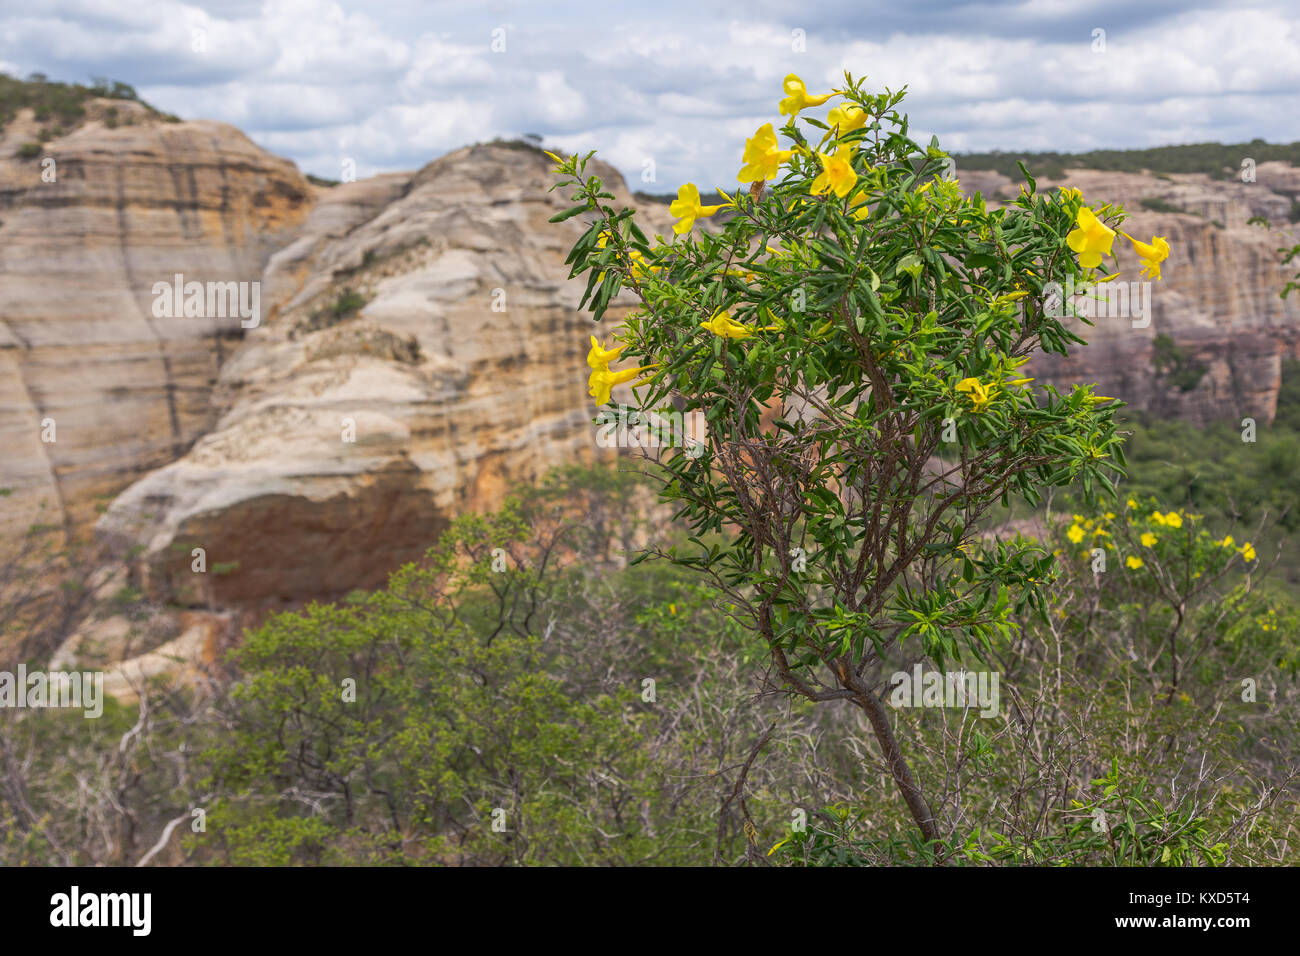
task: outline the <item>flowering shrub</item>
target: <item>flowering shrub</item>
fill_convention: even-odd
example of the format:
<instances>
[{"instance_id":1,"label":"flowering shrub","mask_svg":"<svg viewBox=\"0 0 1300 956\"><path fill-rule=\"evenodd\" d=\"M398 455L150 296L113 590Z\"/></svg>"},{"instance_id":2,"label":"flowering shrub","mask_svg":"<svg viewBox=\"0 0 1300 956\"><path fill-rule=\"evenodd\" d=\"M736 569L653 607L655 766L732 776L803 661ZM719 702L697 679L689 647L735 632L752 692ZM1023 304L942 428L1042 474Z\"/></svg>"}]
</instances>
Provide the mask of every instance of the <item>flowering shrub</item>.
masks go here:
<instances>
[{"instance_id":1,"label":"flowering shrub","mask_svg":"<svg viewBox=\"0 0 1300 956\"><path fill-rule=\"evenodd\" d=\"M1061 353L1082 342L1045 303L1050 288L1099 280L1124 211L1108 205L1090 207L1074 189L1041 194L1029 173L1019 198L996 211L946 177L949 159L934 140L924 147L910 139L899 92L870 93L847 73L843 89L811 95L799 77L787 76L778 111L789 118L779 133L766 123L745 144L738 179L752 186L704 207L696 184L684 184L669 209L677 221L671 238L647 237L630 209L614 209L599 177L586 175L587 157L556 158L561 187L571 187L574 205L554 219L588 216L589 226L568 255L573 277L587 277L582 302L599 322L616 295L626 289L639 303L610 349L593 337L589 358L591 395L603 404L614 386L639 378L640 408L652 411L672 397L685 412L703 411L708 425L707 454L669 459L661 492L691 529L695 551L668 555L712 578L767 645L778 686L816 701L848 700L865 711L898 787L924 839L937 835L934 817L895 739L880 697L879 665L887 647L911 647L937 659L984 654L991 642L1012 633L1014 612L1041 608L1052 557L1040 546L1017 540L975 553L968 545L981 518L1014 493L1036 503L1043 488L1079 482L1086 497L1108 488L1123 465L1112 400L1081 386L1064 395L1049 386L1036 394L1022 368L1036 349ZM1154 275L1169 246L1155 239L1134 246ZM732 213L717 235L694 227L725 208ZM825 121L800 114L834 100ZM735 534L723 543L705 538L724 529Z\"/></svg>"},{"instance_id":2,"label":"flowering shrub","mask_svg":"<svg viewBox=\"0 0 1300 956\"><path fill-rule=\"evenodd\" d=\"M1093 559L1098 546L1123 558L1126 569L1137 570L1148 566L1145 559L1179 557L1182 572L1199 579L1205 571L1215 576L1239 556L1246 567L1258 561L1256 550L1250 542L1237 543L1231 534L1216 540L1201 524L1202 515L1187 513L1181 509L1161 513L1158 502L1151 498L1146 508L1131 496L1126 501L1122 516L1109 511L1095 517L1074 516L1064 533L1068 543L1086 548L1080 554L1081 559ZM1164 576L1177 572L1167 564L1158 564L1148 569L1163 584L1172 584ZM1122 547L1116 549L1117 535Z\"/></svg>"},{"instance_id":3,"label":"flowering shrub","mask_svg":"<svg viewBox=\"0 0 1300 956\"><path fill-rule=\"evenodd\" d=\"M1183 693L1189 668L1201 668L1201 683L1227 682L1215 694L1236 695L1240 676L1224 670L1211 650L1221 651L1240 661L1244 644L1271 660L1283 675L1294 677L1300 660L1300 647L1295 640L1295 612L1291 604L1260 588L1261 559L1252 541L1239 541L1231 534L1216 535L1205 527L1204 516L1181 509L1164 510L1156 499L1127 497L1114 511L1074 515L1053 527L1054 555L1063 559L1056 572L1062 595L1069 595L1054 612L1064 630L1083 635L1098 621L1136 668L1148 674L1152 692L1168 698Z\"/></svg>"},{"instance_id":4,"label":"flowering shrub","mask_svg":"<svg viewBox=\"0 0 1300 956\"><path fill-rule=\"evenodd\" d=\"M1205 529L1203 516L1130 495L1114 508L1050 517L1045 542L1058 559L1051 572L1046 621L1026 616L1013 640L995 645L991 657L1011 703L1004 721L922 711L901 712L918 774L942 775L966 766L946 799L959 806L938 841L926 844L890 825L870 793L811 812L805 829L788 828L769 850L772 860L797 865L975 864L1192 866L1276 862L1290 853L1281 834L1294 832L1297 806L1292 792L1300 771L1292 744L1298 732L1297 675L1300 671L1300 609L1286 595L1262 586L1271 561L1251 543Z\"/></svg>"}]
</instances>

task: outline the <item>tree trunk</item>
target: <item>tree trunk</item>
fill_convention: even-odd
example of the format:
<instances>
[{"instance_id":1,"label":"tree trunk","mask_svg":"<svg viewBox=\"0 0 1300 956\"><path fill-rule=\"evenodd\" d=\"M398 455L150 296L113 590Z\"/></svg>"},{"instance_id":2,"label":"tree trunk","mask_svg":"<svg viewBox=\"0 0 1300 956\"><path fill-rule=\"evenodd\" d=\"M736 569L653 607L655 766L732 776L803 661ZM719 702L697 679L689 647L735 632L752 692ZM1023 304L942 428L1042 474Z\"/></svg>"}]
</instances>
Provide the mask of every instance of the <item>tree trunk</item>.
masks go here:
<instances>
[{"instance_id":1,"label":"tree trunk","mask_svg":"<svg viewBox=\"0 0 1300 956\"><path fill-rule=\"evenodd\" d=\"M854 694L853 700L866 714L871 724L885 761L904 800L923 837L927 842L938 839L939 835L935 819L903 756L889 721L887 712L882 702L858 675L845 667L841 672L841 680Z\"/></svg>"}]
</instances>

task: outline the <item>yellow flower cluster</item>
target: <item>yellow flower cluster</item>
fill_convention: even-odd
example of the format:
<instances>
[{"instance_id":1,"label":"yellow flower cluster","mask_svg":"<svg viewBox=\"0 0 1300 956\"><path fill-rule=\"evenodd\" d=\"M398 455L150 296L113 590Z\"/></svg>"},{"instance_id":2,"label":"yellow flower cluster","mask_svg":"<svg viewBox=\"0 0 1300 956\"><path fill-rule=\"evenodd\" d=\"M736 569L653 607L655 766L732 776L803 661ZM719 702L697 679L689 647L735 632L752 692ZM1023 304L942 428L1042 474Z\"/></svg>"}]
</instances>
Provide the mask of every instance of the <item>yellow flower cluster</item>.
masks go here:
<instances>
[{"instance_id":1,"label":"yellow flower cluster","mask_svg":"<svg viewBox=\"0 0 1300 956\"><path fill-rule=\"evenodd\" d=\"M995 383L983 384L977 378L967 377L956 384L956 391L968 394L972 402L972 410L977 413L986 410L996 395L998 387Z\"/></svg>"},{"instance_id":2,"label":"yellow flower cluster","mask_svg":"<svg viewBox=\"0 0 1300 956\"><path fill-rule=\"evenodd\" d=\"M841 199L847 197L857 184L858 176L852 164L856 144L841 144L832 152L812 151L802 146L782 150L773 123L766 123L746 140L742 156L742 166L737 176L738 182L760 184L754 191L755 196L762 183L778 177L782 166L798 153L815 157L823 169L811 184L810 193L814 196L830 193ZM673 230L679 235L690 233L696 219L708 217L733 204L701 205L698 188L691 182L680 187L677 199L670 204L669 212L679 220ZM795 118L801 110L822 105L838 93L810 94L803 80L797 74L788 74L783 81L784 96L778 104L780 115ZM827 119L831 129L826 138L841 137L864 127L868 118L867 112L852 103L830 109ZM853 218L860 220L868 215L865 195L852 202Z\"/></svg>"},{"instance_id":3,"label":"yellow flower cluster","mask_svg":"<svg viewBox=\"0 0 1300 956\"><path fill-rule=\"evenodd\" d=\"M589 378L589 395L595 399L598 405L609 403L611 391L614 386L631 382L641 373L654 366L646 366L614 372L610 368L610 363L618 360L620 353L627 346L621 345L611 349L605 349L595 337L591 335L591 346L587 358L587 363L591 371Z\"/></svg>"},{"instance_id":4,"label":"yellow flower cluster","mask_svg":"<svg viewBox=\"0 0 1300 956\"><path fill-rule=\"evenodd\" d=\"M1095 519L1087 518L1078 514L1074 514L1070 525L1066 532L1067 540L1076 545L1083 542L1085 537L1100 539L1100 546L1111 552L1117 549L1110 539L1114 536L1106 525L1117 517L1113 512L1106 512L1103 518ZM1134 570L1144 567L1143 559L1135 555L1127 555L1124 566ZM1154 536L1142 535L1142 544L1148 547L1155 543ZM1091 557L1091 550L1086 550L1080 553L1080 557L1085 560ZM1098 542L1093 540L1091 547L1098 547Z\"/></svg>"},{"instance_id":5,"label":"yellow flower cluster","mask_svg":"<svg viewBox=\"0 0 1300 956\"><path fill-rule=\"evenodd\" d=\"M1074 544L1080 544L1086 536L1106 538L1111 536L1111 532L1105 527L1104 520L1095 520L1086 518L1081 515L1075 514L1072 519L1072 523L1066 533L1066 537ZM1109 542L1102 542L1107 549L1113 549L1113 545ZM1107 518L1114 518L1113 514L1107 512Z\"/></svg>"},{"instance_id":6,"label":"yellow flower cluster","mask_svg":"<svg viewBox=\"0 0 1300 956\"><path fill-rule=\"evenodd\" d=\"M955 391L969 395L973 412L978 413L985 411L1002 391L1015 387L1023 386L1035 380L1031 378L1019 378L997 382L981 383L978 378L969 377L959 381L955 387ZM1018 368L1026 360L1011 363L1011 368Z\"/></svg>"},{"instance_id":7,"label":"yellow flower cluster","mask_svg":"<svg viewBox=\"0 0 1300 956\"><path fill-rule=\"evenodd\" d=\"M1081 204L1081 195L1077 189L1066 189L1061 191L1062 199L1068 204L1080 203L1076 213L1075 228L1066 236L1067 246L1079 256L1079 266L1090 269L1099 267L1104 256L1112 255L1112 246L1117 231L1106 225L1090 207ZM1121 231L1121 235L1128 239L1142 263L1141 274L1157 281L1161 280L1161 264L1169 255L1171 250L1166 237L1153 237L1151 243L1144 243Z\"/></svg>"},{"instance_id":8,"label":"yellow flower cluster","mask_svg":"<svg viewBox=\"0 0 1300 956\"><path fill-rule=\"evenodd\" d=\"M1137 499L1129 497L1126 502L1125 524L1137 534L1137 540L1142 548L1153 549L1161 541L1160 536L1153 528L1181 529L1187 522L1193 526L1204 516L1197 514L1188 514L1180 510L1164 512L1154 508L1144 519L1138 512L1144 510ZM1106 512L1103 518L1091 519L1075 513L1064 535L1071 543L1078 545L1084 542L1085 537L1108 538L1113 535L1106 525L1117 518L1113 512ZM1213 540L1204 529L1197 531L1198 540L1222 548L1235 549L1247 563L1258 559L1254 547L1248 542L1237 549L1232 535L1226 535L1222 540ZM1125 566L1131 569L1144 567L1144 560L1136 554L1125 557ZM1108 541L1102 541L1105 549L1114 550L1114 546ZM1080 557L1087 560L1090 552L1082 551ZM1192 577L1200 577L1199 571Z\"/></svg>"},{"instance_id":9,"label":"yellow flower cluster","mask_svg":"<svg viewBox=\"0 0 1300 956\"><path fill-rule=\"evenodd\" d=\"M1236 548L1246 562L1251 562L1255 561L1257 557L1257 553L1253 546L1250 542L1246 542L1240 548ZM1222 548L1235 548L1235 539L1230 535L1225 535L1225 537L1219 541L1214 543Z\"/></svg>"}]
</instances>

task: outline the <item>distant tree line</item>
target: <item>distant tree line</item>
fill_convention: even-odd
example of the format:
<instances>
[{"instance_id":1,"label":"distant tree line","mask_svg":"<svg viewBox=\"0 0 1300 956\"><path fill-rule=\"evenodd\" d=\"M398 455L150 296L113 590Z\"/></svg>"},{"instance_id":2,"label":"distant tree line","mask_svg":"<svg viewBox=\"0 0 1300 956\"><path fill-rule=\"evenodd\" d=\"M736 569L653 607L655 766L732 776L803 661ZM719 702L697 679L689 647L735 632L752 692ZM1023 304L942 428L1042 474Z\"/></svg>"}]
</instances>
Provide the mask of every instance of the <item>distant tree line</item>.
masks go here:
<instances>
[{"instance_id":1,"label":"distant tree line","mask_svg":"<svg viewBox=\"0 0 1300 956\"><path fill-rule=\"evenodd\" d=\"M105 77L92 77L89 85L52 81L44 73L33 72L25 80L0 72L0 129L12 120L20 109L31 108L38 122L52 121L63 126L74 124L85 115L85 101L94 98L105 98L137 102L166 119L176 121L176 117L161 113L141 99L132 85Z\"/></svg>"},{"instance_id":2,"label":"distant tree line","mask_svg":"<svg viewBox=\"0 0 1300 956\"><path fill-rule=\"evenodd\" d=\"M1018 162L1023 162L1032 175L1055 179L1062 178L1068 169L1077 168L1133 172L1147 171L1158 174L1187 173L1204 173L1216 179L1226 179L1238 174L1243 159L1250 158L1256 162L1281 161L1300 166L1300 143L1272 144L1258 138L1248 143L1229 144L1203 143L1124 150L1097 150L1081 153L998 151L954 155L959 168L994 170L1015 179L1019 178Z\"/></svg>"}]
</instances>

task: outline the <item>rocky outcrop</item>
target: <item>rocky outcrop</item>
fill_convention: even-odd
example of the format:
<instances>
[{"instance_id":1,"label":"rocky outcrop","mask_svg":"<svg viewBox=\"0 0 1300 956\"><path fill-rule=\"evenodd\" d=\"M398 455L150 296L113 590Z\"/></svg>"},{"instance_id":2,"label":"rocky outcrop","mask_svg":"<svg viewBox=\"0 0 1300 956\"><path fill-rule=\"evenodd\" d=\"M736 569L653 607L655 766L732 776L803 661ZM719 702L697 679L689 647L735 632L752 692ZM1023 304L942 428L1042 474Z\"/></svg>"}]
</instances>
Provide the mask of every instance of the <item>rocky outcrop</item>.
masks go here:
<instances>
[{"instance_id":1,"label":"rocky outcrop","mask_svg":"<svg viewBox=\"0 0 1300 956\"><path fill-rule=\"evenodd\" d=\"M1300 240L1289 217L1293 202L1300 198L1300 170L1279 162L1259 164L1255 182L1219 181L1200 174L1154 175L1073 169L1064 181L1039 180L1040 190L1064 184L1080 188L1087 200L1120 203L1132 214L1123 229L1146 242L1155 234L1167 237L1174 251L1162 268L1163 279L1150 287L1150 322L1134 317L1132 305L1118 314L1096 316L1091 327L1078 322L1073 325L1088 344L1067 357L1041 355L1031 365L1038 378L1066 389L1075 383L1097 383L1099 394L1114 396L1159 416L1185 419L1199 424L1252 417L1263 426L1275 416L1282 360L1300 356L1300 294L1282 300L1278 294L1293 271L1282 268L1276 250ZM1018 187L998 173L973 171L960 174L968 190L1008 199ZM1114 244L1123 282L1140 281L1140 263L1122 238ZM1170 337L1185 375L1170 374L1167 361L1157 373L1157 335ZM1269 220L1269 229L1247 222L1254 216Z\"/></svg>"},{"instance_id":2,"label":"rocky outcrop","mask_svg":"<svg viewBox=\"0 0 1300 956\"><path fill-rule=\"evenodd\" d=\"M273 291L268 324L250 332L242 349L224 365L216 396L221 419L183 458L149 474L118 497L99 524L103 532L146 546L138 564L140 587L154 599L175 604L269 609L378 585L401 563L418 558L456 514L497 506L510 486L535 479L554 465L596 455L585 361L591 322L575 310L580 289L568 279L564 258L583 226L578 219L556 226L546 221L567 204L559 192L550 192L552 162L538 151L491 145L460 149L415 173L334 187L313 212L299 238L269 262L263 287ZM622 200L632 203L613 168L599 170ZM194 573L194 549L202 549L207 571ZM664 211L649 211L663 229Z\"/></svg>"},{"instance_id":3,"label":"rocky outcrop","mask_svg":"<svg viewBox=\"0 0 1300 956\"><path fill-rule=\"evenodd\" d=\"M155 314L155 282L172 283L179 272L186 282L256 282L270 256L295 234L312 207L315 192L291 162L267 154L235 128L215 122L168 122L137 102L91 100L83 123L26 157L23 146L39 142L41 125L26 108L0 133L0 447L0 488L9 489L0 513L0 537L16 534L35 522L75 532L89 528L104 502L136 478L178 457L216 421L209 394L242 332L239 314L163 317Z\"/></svg>"}]
</instances>

